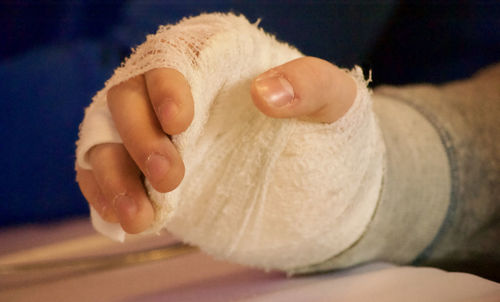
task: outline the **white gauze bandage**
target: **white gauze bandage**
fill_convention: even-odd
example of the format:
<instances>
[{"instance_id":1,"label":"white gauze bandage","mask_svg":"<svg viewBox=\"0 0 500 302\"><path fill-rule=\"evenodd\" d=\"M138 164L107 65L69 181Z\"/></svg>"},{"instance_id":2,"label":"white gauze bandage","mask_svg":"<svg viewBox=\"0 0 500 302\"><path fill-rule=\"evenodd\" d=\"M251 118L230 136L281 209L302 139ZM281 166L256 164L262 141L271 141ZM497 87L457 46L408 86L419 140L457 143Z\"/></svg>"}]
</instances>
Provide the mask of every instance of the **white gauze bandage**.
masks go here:
<instances>
[{"instance_id":1,"label":"white gauze bandage","mask_svg":"<svg viewBox=\"0 0 500 302\"><path fill-rule=\"evenodd\" d=\"M156 212L155 220L148 232L157 232L164 227L184 241L195 245L216 257L263 268L287 270L324 261L349 247L362 235L375 209L380 190L383 171L383 144L371 106L370 94L359 67L350 72L358 85L356 100L344 117L332 124L318 124L292 119L276 119L265 116L254 107L250 94L250 85L253 78L271 68L302 56L295 48L279 41L242 17L229 14L206 14L183 20L175 26L161 27L155 35L148 36L146 42L138 47L93 99L81 126L77 152L77 163L84 168L90 168L86 156L87 151L96 144L121 141L115 129L106 105L106 93L110 87L154 68L165 67L175 68L184 75L191 87L195 108L194 120L186 131L171 138L183 158L186 170L182 183L171 193L159 193L147 184ZM117 240L123 240L125 234L119 224L106 223L92 210L94 226L101 232Z\"/></svg>"}]
</instances>

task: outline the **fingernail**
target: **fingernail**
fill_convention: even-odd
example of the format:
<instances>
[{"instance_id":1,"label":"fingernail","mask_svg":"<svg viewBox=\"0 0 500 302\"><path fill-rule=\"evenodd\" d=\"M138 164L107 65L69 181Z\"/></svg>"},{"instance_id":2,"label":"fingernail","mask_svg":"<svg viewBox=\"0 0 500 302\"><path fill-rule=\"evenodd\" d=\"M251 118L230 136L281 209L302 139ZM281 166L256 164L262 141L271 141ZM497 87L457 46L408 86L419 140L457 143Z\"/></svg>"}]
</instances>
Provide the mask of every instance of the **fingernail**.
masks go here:
<instances>
[{"instance_id":1,"label":"fingernail","mask_svg":"<svg viewBox=\"0 0 500 302\"><path fill-rule=\"evenodd\" d=\"M287 104L291 103L294 97L294 91L292 86L283 76L277 75L264 75L255 79L255 87L258 93L266 102L272 106L277 107L281 107Z\"/></svg>"},{"instance_id":2,"label":"fingernail","mask_svg":"<svg viewBox=\"0 0 500 302\"><path fill-rule=\"evenodd\" d=\"M131 198L128 196L124 194L119 194L114 198L113 203L115 209L119 214L122 218L124 214L130 217L135 215L138 211L136 202Z\"/></svg>"},{"instance_id":3,"label":"fingernail","mask_svg":"<svg viewBox=\"0 0 500 302\"><path fill-rule=\"evenodd\" d=\"M164 101L158 108L158 113L162 122L163 123L167 123L176 117L179 111L179 109L176 103L172 101Z\"/></svg>"},{"instance_id":4,"label":"fingernail","mask_svg":"<svg viewBox=\"0 0 500 302\"><path fill-rule=\"evenodd\" d=\"M147 173L146 177L147 176L151 182L157 182L161 181L168 171L170 167L170 164L166 157L163 156L155 153L149 156L146 162Z\"/></svg>"}]
</instances>

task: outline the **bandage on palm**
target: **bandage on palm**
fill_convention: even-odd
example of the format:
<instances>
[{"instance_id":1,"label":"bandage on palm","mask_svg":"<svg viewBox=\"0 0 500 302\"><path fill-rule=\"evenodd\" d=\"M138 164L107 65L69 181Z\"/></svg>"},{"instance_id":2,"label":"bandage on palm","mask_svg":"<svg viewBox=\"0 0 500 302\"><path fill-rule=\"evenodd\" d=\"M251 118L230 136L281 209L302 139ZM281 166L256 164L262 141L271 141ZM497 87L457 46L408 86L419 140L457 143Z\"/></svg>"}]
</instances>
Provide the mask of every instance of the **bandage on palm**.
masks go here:
<instances>
[{"instance_id":1,"label":"bandage on palm","mask_svg":"<svg viewBox=\"0 0 500 302\"><path fill-rule=\"evenodd\" d=\"M82 168L91 169L86 154L93 146L103 143L120 143L121 139L113 124L107 105L106 94L111 87L150 70L163 67L174 68L184 75L190 86L194 101L194 119L186 131L171 138L181 155L186 169L185 176L179 187L169 193L158 193L145 181L155 209L155 221L145 233L158 232L164 228L182 240L200 247L204 251L218 258L267 269L290 270L322 262L344 251L360 238L374 213L382 184L384 145L372 108L370 95L360 67L348 72L358 84L357 96L352 106L343 117L331 124L313 123L296 119L277 119L265 116L253 104L250 94L250 85L253 78L271 68L302 56L298 50L276 39L242 17L229 14L206 14L183 20L176 25L161 27L156 34L148 36L146 42L139 46L106 83L104 88L96 94L87 110L80 129L80 138L77 144L77 162ZM92 209L92 221L98 231L116 240L125 240L125 233L119 225L106 222Z\"/></svg>"}]
</instances>

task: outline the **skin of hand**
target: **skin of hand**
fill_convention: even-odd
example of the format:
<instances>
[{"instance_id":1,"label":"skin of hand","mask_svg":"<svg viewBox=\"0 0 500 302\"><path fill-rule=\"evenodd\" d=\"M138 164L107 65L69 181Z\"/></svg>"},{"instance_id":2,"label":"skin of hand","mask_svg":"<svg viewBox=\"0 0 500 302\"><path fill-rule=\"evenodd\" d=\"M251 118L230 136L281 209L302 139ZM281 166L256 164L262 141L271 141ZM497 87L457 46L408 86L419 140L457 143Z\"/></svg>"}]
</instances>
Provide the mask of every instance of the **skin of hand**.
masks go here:
<instances>
[{"instance_id":1,"label":"skin of hand","mask_svg":"<svg viewBox=\"0 0 500 302\"><path fill-rule=\"evenodd\" d=\"M89 159L93 170L86 170L76 166L77 181L84 196L92 207L108 222L119 222L125 231L132 234L141 232L147 229L154 219L154 211L143 184L143 177L147 178L158 192L167 192L176 188L184 177L184 165L181 157L167 135L179 134L188 128L193 118L194 111L193 100L188 83L180 73L173 69L154 69L111 88L107 96L108 104L113 120L124 144L101 144L94 147L89 151ZM321 123L331 123L343 116L354 102L356 95L356 83L348 74L329 62L313 57L303 57L273 68L260 75L253 80L250 91L254 104L262 113L274 118L296 118Z\"/></svg>"}]
</instances>

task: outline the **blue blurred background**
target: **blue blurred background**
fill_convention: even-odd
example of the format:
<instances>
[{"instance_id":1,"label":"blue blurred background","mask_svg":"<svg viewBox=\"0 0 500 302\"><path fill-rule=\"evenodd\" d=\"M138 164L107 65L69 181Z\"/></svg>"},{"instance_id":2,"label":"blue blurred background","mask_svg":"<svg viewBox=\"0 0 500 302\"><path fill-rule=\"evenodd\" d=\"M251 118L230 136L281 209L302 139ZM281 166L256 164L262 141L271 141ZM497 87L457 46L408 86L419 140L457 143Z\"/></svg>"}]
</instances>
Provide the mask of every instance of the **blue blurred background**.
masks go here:
<instances>
[{"instance_id":1,"label":"blue blurred background","mask_svg":"<svg viewBox=\"0 0 500 302\"><path fill-rule=\"evenodd\" d=\"M373 71L374 85L382 83L399 84L418 82L441 82L467 77L479 68L500 60L500 6L497 1L450 1L433 3L400 1L161 1L2 1L0 5L0 92L1 107L0 118L0 227L58 220L71 217L87 215L88 208L74 179L74 144L84 109L122 59L130 53L130 49L143 41L146 34L155 32L158 25L176 22L185 16L214 11L231 11L244 14L252 21L262 18L261 26L282 40L289 41L306 54L323 58L343 67L352 67L355 63Z\"/></svg>"}]
</instances>

